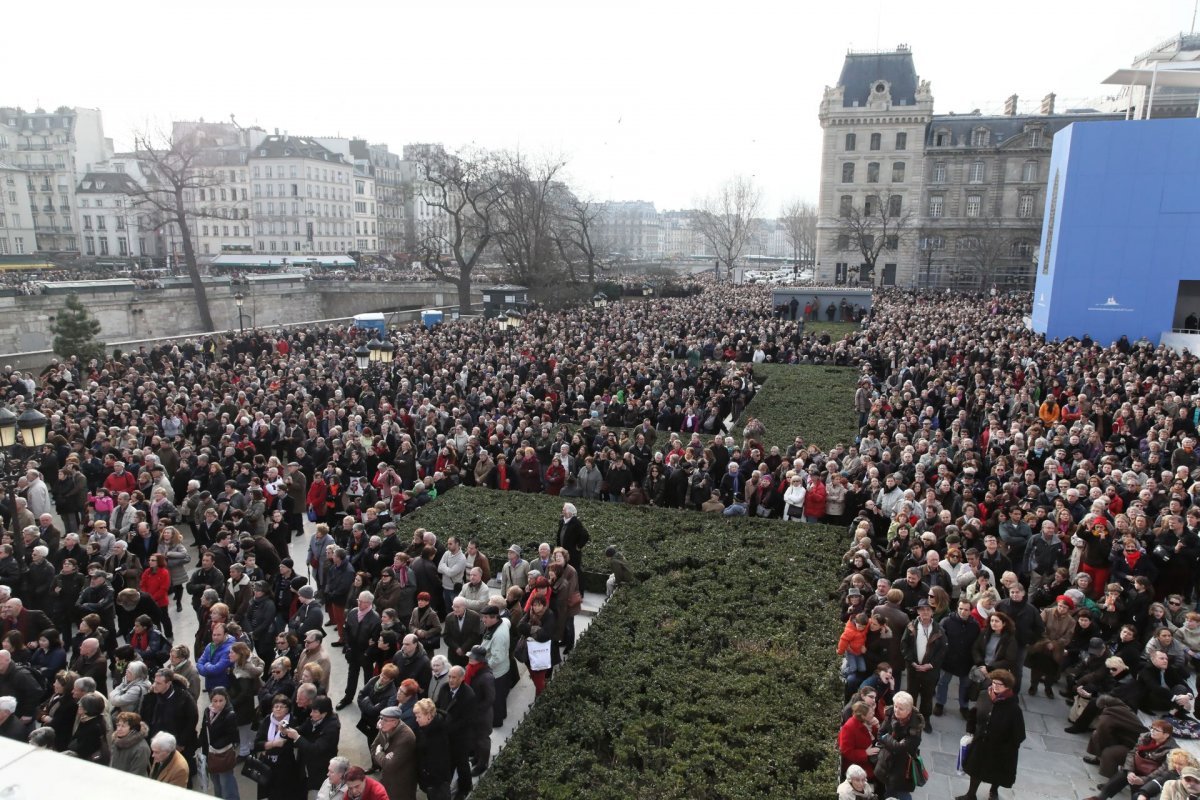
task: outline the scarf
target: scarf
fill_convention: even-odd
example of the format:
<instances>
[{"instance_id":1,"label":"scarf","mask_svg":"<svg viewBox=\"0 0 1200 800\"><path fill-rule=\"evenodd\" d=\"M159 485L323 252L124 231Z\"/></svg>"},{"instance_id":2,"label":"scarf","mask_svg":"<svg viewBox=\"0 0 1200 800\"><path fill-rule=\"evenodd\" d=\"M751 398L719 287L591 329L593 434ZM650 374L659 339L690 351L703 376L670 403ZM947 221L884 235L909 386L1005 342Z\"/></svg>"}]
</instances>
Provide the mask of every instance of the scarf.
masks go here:
<instances>
[{"instance_id":1,"label":"scarf","mask_svg":"<svg viewBox=\"0 0 1200 800\"><path fill-rule=\"evenodd\" d=\"M129 645L135 650L147 650L149 647L149 631L138 632L135 630L130 634Z\"/></svg>"},{"instance_id":2,"label":"scarf","mask_svg":"<svg viewBox=\"0 0 1200 800\"><path fill-rule=\"evenodd\" d=\"M1142 554L1141 551L1132 551L1134 552L1125 551L1124 555L1127 566L1130 570L1134 570Z\"/></svg>"},{"instance_id":3,"label":"scarf","mask_svg":"<svg viewBox=\"0 0 1200 800\"><path fill-rule=\"evenodd\" d=\"M278 740L282 738L279 727L279 721L276 720L273 715L269 715L269 726L267 738L267 742ZM290 713L283 718L282 722L290 722Z\"/></svg>"},{"instance_id":4,"label":"scarf","mask_svg":"<svg viewBox=\"0 0 1200 800\"><path fill-rule=\"evenodd\" d=\"M470 661L467 666L464 680L466 684L470 685L475 675L482 670L486 663L487 662L482 662Z\"/></svg>"}]
</instances>

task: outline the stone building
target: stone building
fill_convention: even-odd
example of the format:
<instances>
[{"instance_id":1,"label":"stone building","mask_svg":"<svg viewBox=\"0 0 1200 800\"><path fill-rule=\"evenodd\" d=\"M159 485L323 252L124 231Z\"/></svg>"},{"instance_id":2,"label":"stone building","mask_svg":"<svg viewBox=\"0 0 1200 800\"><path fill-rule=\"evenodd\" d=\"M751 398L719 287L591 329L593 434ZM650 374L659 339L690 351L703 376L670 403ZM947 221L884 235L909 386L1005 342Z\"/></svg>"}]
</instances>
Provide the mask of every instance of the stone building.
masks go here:
<instances>
[{"instance_id":1,"label":"stone building","mask_svg":"<svg viewBox=\"0 0 1200 800\"><path fill-rule=\"evenodd\" d=\"M312 138L274 134L265 137L251 149L248 161L252 194L255 252L297 257L324 254L344 254L353 249L353 166L339 153L335 153Z\"/></svg>"},{"instance_id":2,"label":"stone building","mask_svg":"<svg viewBox=\"0 0 1200 800\"><path fill-rule=\"evenodd\" d=\"M1122 118L1088 109L1055 113L1053 93L1044 98L1037 114L1017 114L1017 96L1008 97L1002 115L935 113L930 82L919 80L909 48L902 46L891 52L848 53L837 86L826 88L818 116L824 129L816 259L818 280L829 283L972 288L1031 287L1048 181L1047 173L1054 133L1074 122ZM864 248L877 255L872 275Z\"/></svg>"},{"instance_id":3,"label":"stone building","mask_svg":"<svg viewBox=\"0 0 1200 800\"><path fill-rule=\"evenodd\" d=\"M36 233L33 223L30 195L26 173L21 169L0 160L0 256L32 254L36 246Z\"/></svg>"},{"instance_id":4,"label":"stone building","mask_svg":"<svg viewBox=\"0 0 1200 800\"><path fill-rule=\"evenodd\" d=\"M36 236L36 250L43 253L78 254L81 245L74 223L75 187L79 179L105 161L111 151L111 143L104 138L100 110L62 106L52 111L39 108L31 112L15 107L0 107L0 162L24 171L29 205L19 213L31 223ZM31 252L35 247L32 241L24 244Z\"/></svg>"}]
</instances>

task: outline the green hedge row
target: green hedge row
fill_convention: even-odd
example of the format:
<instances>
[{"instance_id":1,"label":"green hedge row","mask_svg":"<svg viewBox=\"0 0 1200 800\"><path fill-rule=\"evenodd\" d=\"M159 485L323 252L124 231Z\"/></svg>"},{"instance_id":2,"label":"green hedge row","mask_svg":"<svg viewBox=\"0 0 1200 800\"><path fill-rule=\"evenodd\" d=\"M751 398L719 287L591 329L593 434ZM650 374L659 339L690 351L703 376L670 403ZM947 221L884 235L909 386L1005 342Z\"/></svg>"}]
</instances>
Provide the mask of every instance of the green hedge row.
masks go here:
<instances>
[{"instance_id":1,"label":"green hedge row","mask_svg":"<svg viewBox=\"0 0 1200 800\"><path fill-rule=\"evenodd\" d=\"M592 535L584 557L586 584L597 590L607 574L602 552L609 542L620 547L643 583L622 590L608 603L472 793L477 800L624 800L628 798L739 800L780 797L820 800L833 796L837 771L836 734L842 700L833 654L840 627L834 614L841 533L837 528L578 501L580 516ZM509 543L552 540L561 503L557 498L459 488L408 518L442 535L473 536L498 566Z\"/></svg>"},{"instance_id":2,"label":"green hedge row","mask_svg":"<svg viewBox=\"0 0 1200 800\"><path fill-rule=\"evenodd\" d=\"M763 385L745 409L735 427L737 436L751 416L758 419L765 425L767 446L777 445L783 450L792 444L795 436L801 435L806 443L816 443L825 449L839 443L850 444L855 440L857 429L853 403L859 372L856 368L810 365L758 364L754 366L755 379Z\"/></svg>"},{"instance_id":3,"label":"green hedge row","mask_svg":"<svg viewBox=\"0 0 1200 800\"><path fill-rule=\"evenodd\" d=\"M707 550L703 543L720 532L737 530L755 541L772 541L777 546L793 542L795 529L777 521L748 518L729 518L689 510L656 508L573 498L581 520L590 533L590 544L584 549L582 582L588 591L602 592L610 570L602 553L609 544L616 545L635 574L645 578L698 558L696 549ZM507 548L515 542L523 548L526 559L535 555L538 543L549 542L553 547L564 498L460 486L404 519L435 533L442 542L448 535L476 539L497 573L507 558Z\"/></svg>"}]
</instances>

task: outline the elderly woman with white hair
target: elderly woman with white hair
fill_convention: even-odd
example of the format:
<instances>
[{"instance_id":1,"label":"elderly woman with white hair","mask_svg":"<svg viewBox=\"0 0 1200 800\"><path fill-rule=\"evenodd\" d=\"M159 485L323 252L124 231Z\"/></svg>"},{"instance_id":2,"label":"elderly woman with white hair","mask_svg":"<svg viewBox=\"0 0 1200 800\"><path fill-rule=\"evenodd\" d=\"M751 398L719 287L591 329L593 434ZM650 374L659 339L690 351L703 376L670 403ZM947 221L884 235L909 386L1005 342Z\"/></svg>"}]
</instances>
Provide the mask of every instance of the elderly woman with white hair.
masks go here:
<instances>
[{"instance_id":1,"label":"elderly woman with white hair","mask_svg":"<svg viewBox=\"0 0 1200 800\"><path fill-rule=\"evenodd\" d=\"M911 793L915 787L909 761L919 756L925 721L921 714L915 710L913 696L907 692L901 691L894 694L892 707L887 711L880 726L876 744L880 749L875 767L875 777L883 786L884 796L898 800L912 800Z\"/></svg>"},{"instance_id":2,"label":"elderly woman with white hair","mask_svg":"<svg viewBox=\"0 0 1200 800\"><path fill-rule=\"evenodd\" d=\"M868 780L867 774L863 768L857 765L851 765L846 772L846 779L837 788L837 800L876 800L877 796L874 789Z\"/></svg>"},{"instance_id":3,"label":"elderly woman with white hair","mask_svg":"<svg viewBox=\"0 0 1200 800\"><path fill-rule=\"evenodd\" d=\"M146 664L140 661L135 661L128 664L126 668L123 681L112 690L109 695L109 701L112 707L112 715L114 720L119 713L127 711L137 713L140 709L142 701L149 692L151 687Z\"/></svg>"}]
</instances>

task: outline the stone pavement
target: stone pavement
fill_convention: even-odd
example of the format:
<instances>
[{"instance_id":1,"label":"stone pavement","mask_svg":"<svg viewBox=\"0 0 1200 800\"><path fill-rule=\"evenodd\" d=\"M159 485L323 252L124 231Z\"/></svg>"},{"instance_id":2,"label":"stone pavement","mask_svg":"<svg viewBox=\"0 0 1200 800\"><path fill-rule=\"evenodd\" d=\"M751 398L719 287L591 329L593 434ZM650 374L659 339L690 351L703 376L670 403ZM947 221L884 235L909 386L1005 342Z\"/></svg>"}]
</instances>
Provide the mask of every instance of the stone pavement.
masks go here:
<instances>
[{"instance_id":1,"label":"stone pavement","mask_svg":"<svg viewBox=\"0 0 1200 800\"><path fill-rule=\"evenodd\" d=\"M1027 694L1028 678L1028 673L1020 697L1026 730L1026 738L1020 750L1016 783L1012 789L1000 789L1002 800L1068 800L1086 798L1098 793L1096 786L1103 780L1096 767L1082 762L1088 740L1087 735L1066 733L1068 707L1062 697L1046 698L1042 689L1036 697ZM948 800L966 792L970 778L955 772L960 739L966 732L966 723L959 714L956 704L956 683L951 682L949 702L942 717L932 717L933 733L924 734L921 751L930 778L928 784L913 793L914 800ZM988 788L986 784L978 794L979 800L985 800Z\"/></svg>"}]
</instances>

